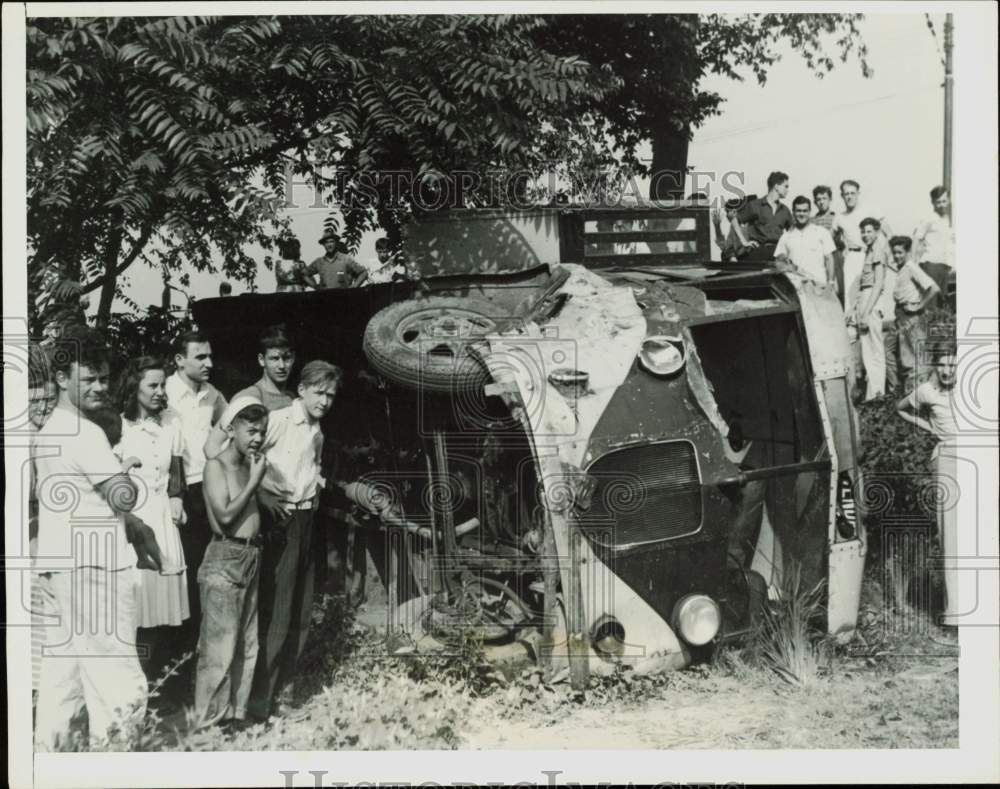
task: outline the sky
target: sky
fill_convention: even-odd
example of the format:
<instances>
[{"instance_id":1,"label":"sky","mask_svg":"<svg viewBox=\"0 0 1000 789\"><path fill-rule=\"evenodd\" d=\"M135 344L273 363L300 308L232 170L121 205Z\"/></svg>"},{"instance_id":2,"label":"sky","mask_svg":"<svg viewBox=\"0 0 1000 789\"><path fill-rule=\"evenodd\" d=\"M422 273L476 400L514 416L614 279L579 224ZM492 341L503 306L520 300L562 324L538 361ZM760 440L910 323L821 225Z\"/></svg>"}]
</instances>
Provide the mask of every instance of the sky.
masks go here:
<instances>
[{"instance_id":1,"label":"sky","mask_svg":"<svg viewBox=\"0 0 1000 789\"><path fill-rule=\"evenodd\" d=\"M836 196L839 183L848 177L861 183L862 205L886 218L894 231L909 233L930 210L928 192L942 178L943 118L942 63L943 15L930 15L937 31L937 42L928 29L924 13L868 14L860 26L874 75L866 80L853 57L819 80L788 45L782 49L782 59L770 69L767 83L761 87L750 73L743 82L714 77L706 80L703 87L714 90L726 99L721 112L696 130L689 151L689 166L701 174L698 186L714 198L721 194L723 173L740 173L747 192L764 194L767 173L778 169L791 175L790 199L799 194L809 195L816 184L832 185ZM309 261L323 252L319 242L326 209L310 207L308 188L296 189L298 209L290 210L293 230L301 241L303 258ZM123 277L126 294L140 306L160 303L161 283L160 275L138 264ZM219 274L191 272L189 292L198 299L218 295ZM375 232L366 235L356 256L363 261L374 259ZM255 287L264 293L275 289L274 273L262 267ZM175 291L172 305L183 308L186 299ZM233 281L234 295L246 291L248 286ZM262 250L250 250L253 256L263 258Z\"/></svg>"}]
</instances>

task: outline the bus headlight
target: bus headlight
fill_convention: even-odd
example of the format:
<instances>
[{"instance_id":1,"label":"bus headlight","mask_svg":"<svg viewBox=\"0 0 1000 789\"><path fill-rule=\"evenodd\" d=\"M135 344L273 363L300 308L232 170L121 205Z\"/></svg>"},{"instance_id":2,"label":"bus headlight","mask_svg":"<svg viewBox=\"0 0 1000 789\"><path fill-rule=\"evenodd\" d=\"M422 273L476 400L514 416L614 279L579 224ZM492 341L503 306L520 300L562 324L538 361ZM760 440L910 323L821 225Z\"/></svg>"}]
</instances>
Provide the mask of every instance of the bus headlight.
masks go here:
<instances>
[{"instance_id":1,"label":"bus headlight","mask_svg":"<svg viewBox=\"0 0 1000 789\"><path fill-rule=\"evenodd\" d=\"M675 374L685 365L686 353L683 339L677 336L663 335L655 335L644 338L638 356L640 366L648 372L657 377L667 377Z\"/></svg>"},{"instance_id":2,"label":"bus headlight","mask_svg":"<svg viewBox=\"0 0 1000 789\"><path fill-rule=\"evenodd\" d=\"M693 646L701 646L711 641L717 634L721 625L721 613L718 604L707 596L699 594L689 594L678 601L674 608L673 617L674 628L686 642Z\"/></svg>"}]
</instances>

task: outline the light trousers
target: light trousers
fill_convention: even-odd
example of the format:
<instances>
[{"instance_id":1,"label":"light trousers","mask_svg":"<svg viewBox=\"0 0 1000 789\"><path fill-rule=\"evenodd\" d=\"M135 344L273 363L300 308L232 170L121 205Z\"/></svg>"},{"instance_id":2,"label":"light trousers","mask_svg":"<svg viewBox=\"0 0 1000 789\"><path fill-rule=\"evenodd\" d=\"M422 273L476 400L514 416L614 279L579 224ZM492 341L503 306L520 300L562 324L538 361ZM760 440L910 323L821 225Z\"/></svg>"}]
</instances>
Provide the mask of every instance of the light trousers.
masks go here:
<instances>
[{"instance_id":1,"label":"light trousers","mask_svg":"<svg viewBox=\"0 0 1000 789\"><path fill-rule=\"evenodd\" d=\"M957 483L957 463L955 446L948 442L941 442L935 448L932 455L936 483L939 489L936 499L936 519L943 563L943 573L946 596L946 604L942 619L942 625L958 625L961 613L958 598L958 569L956 565L959 556L957 506L959 495Z\"/></svg>"},{"instance_id":2,"label":"light trousers","mask_svg":"<svg viewBox=\"0 0 1000 789\"><path fill-rule=\"evenodd\" d=\"M861 353L861 359L865 370L866 380L866 393L865 400L869 401L884 395L885 391L886 365L883 332L883 319L880 307L876 307L871 311L868 323L868 331L859 333L859 341Z\"/></svg>"},{"instance_id":3,"label":"light trousers","mask_svg":"<svg viewBox=\"0 0 1000 789\"><path fill-rule=\"evenodd\" d=\"M258 596L260 548L228 541L214 540L208 546L198 574L202 614L197 667L195 705L201 724L207 726L223 720L245 718L258 654Z\"/></svg>"},{"instance_id":4,"label":"light trousers","mask_svg":"<svg viewBox=\"0 0 1000 789\"><path fill-rule=\"evenodd\" d=\"M70 572L53 572L39 577L45 587L43 595L55 618L47 633L42 662L35 735L37 751L62 750L71 744L73 722L86 712L91 744L107 737L112 728L130 714L144 716L147 698L147 683L136 652L137 609L139 576L135 567L112 572L99 568L81 568Z\"/></svg>"},{"instance_id":5,"label":"light trousers","mask_svg":"<svg viewBox=\"0 0 1000 789\"><path fill-rule=\"evenodd\" d=\"M844 262L843 266L844 310L846 315L853 315L857 304L860 287L860 277L864 265L865 255L864 251L849 251L845 250L843 254Z\"/></svg>"}]
</instances>

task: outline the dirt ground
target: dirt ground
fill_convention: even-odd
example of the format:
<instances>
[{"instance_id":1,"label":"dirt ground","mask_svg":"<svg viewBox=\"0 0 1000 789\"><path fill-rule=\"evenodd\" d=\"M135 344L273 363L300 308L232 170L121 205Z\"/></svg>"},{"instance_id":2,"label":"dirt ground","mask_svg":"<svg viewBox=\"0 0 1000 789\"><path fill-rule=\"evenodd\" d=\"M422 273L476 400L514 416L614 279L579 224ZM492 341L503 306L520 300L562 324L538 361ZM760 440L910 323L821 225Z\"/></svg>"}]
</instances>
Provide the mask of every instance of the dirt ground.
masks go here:
<instances>
[{"instance_id":1,"label":"dirt ground","mask_svg":"<svg viewBox=\"0 0 1000 789\"><path fill-rule=\"evenodd\" d=\"M459 748L549 750L553 749L948 748L958 747L959 652L956 640L933 626L928 612L903 605L888 616L879 578L870 573L865 580L857 637L847 649L834 656L814 682L793 688L772 675L748 666L734 647L714 663L650 680L629 680L627 674L600 682L584 702L573 701L566 682L547 688L526 683L484 699L463 730ZM358 624L377 630L386 624L386 601L379 588L357 616Z\"/></svg>"},{"instance_id":2,"label":"dirt ground","mask_svg":"<svg viewBox=\"0 0 1000 789\"><path fill-rule=\"evenodd\" d=\"M562 710L550 717L533 712L470 731L463 747L480 749L713 749L772 748L793 749L958 747L958 658L944 657L932 660L924 659L898 673L846 667L809 688L786 690L771 682L721 675L714 671L679 678L647 700L620 708L610 706Z\"/></svg>"}]
</instances>

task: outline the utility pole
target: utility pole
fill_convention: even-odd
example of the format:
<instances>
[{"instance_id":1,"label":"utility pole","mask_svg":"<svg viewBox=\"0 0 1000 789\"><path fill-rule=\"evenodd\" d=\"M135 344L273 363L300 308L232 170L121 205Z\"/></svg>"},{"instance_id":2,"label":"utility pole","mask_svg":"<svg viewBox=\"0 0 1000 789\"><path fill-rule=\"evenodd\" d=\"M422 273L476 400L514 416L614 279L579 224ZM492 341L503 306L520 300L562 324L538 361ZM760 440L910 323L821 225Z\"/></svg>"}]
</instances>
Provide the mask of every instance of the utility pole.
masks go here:
<instances>
[{"instance_id":1,"label":"utility pole","mask_svg":"<svg viewBox=\"0 0 1000 789\"><path fill-rule=\"evenodd\" d=\"M952 157L953 135L953 65L952 61L953 39L953 14L947 13L944 25L944 51L945 63L944 92L944 135L943 185L952 195Z\"/></svg>"}]
</instances>

